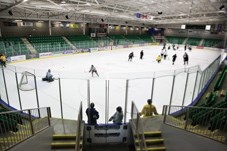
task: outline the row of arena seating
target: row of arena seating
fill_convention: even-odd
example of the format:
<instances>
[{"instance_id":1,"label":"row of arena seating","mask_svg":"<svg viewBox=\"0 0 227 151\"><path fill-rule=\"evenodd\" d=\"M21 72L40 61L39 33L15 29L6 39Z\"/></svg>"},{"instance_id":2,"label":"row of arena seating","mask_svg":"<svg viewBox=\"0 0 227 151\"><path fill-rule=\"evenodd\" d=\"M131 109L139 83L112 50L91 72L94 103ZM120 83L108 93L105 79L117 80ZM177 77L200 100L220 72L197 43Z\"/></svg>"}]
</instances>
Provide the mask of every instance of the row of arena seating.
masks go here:
<instances>
[{"instance_id":1,"label":"row of arena seating","mask_svg":"<svg viewBox=\"0 0 227 151\"><path fill-rule=\"evenodd\" d=\"M169 43L179 44L183 44L185 41L185 45L186 44L194 46L199 46L201 42L201 46L208 47L214 47L223 42L223 40L221 39L210 39L194 38L188 38L188 39L184 37L168 36L165 37Z\"/></svg>"},{"instance_id":2,"label":"row of arena seating","mask_svg":"<svg viewBox=\"0 0 227 151\"><path fill-rule=\"evenodd\" d=\"M145 35L109 35L108 37L96 38L92 38L86 35L77 35L73 36L68 36L66 37L72 45L73 44L76 48L81 49L85 49L93 47L102 47L108 45L121 45L136 44L154 42L153 38L151 36ZM31 37L27 38L28 40L36 50L38 52L61 51L67 50L71 50L72 49L69 43L61 36L39 36L35 37ZM0 53L6 54L8 56L23 54L29 54L30 52L27 47L24 43L21 38L17 37L11 37L7 38L0 38ZM186 40L187 42L186 43L190 45L199 45L202 41L204 46L207 46L212 47L222 42L221 40L213 39L190 38L180 37L171 36L167 36L166 38L168 42L176 44L183 44Z\"/></svg>"},{"instance_id":3,"label":"row of arena seating","mask_svg":"<svg viewBox=\"0 0 227 151\"><path fill-rule=\"evenodd\" d=\"M205 102L198 106L199 107L209 107L207 108L196 108L190 109L189 115L189 119L191 119L191 125L196 126L194 125L199 125L208 126L208 129L212 131L216 129L220 129L219 130L223 129L227 121L227 110L222 110L218 108L227 108L227 95L226 90L220 90L223 88L221 83L223 83L225 79L225 76L223 76L226 72L226 65L223 70L220 73L214 87L214 91L207 93L206 98L206 102Z\"/></svg>"},{"instance_id":4,"label":"row of arena seating","mask_svg":"<svg viewBox=\"0 0 227 151\"><path fill-rule=\"evenodd\" d=\"M19 114L15 113L6 114L2 113L2 112L7 112L8 110L2 107L0 107L0 113L1 113L3 114L0 114L0 124L1 128L0 131L1 135L3 133L5 133L9 131L17 132L18 130L17 126L19 125L17 124L23 124L22 118Z\"/></svg>"},{"instance_id":5,"label":"row of arena seating","mask_svg":"<svg viewBox=\"0 0 227 151\"><path fill-rule=\"evenodd\" d=\"M28 39L29 41L38 52L47 52L51 51L51 52L55 51L59 51L68 50L70 49L70 45L66 43L66 41L62 38L64 37L58 36L41 36L37 37L29 37Z\"/></svg>"},{"instance_id":6,"label":"row of arena seating","mask_svg":"<svg viewBox=\"0 0 227 151\"><path fill-rule=\"evenodd\" d=\"M6 55L10 56L22 54L29 54L30 52L24 43L21 39L22 38L16 37L0 37L0 53L4 54L8 54Z\"/></svg>"}]
</instances>

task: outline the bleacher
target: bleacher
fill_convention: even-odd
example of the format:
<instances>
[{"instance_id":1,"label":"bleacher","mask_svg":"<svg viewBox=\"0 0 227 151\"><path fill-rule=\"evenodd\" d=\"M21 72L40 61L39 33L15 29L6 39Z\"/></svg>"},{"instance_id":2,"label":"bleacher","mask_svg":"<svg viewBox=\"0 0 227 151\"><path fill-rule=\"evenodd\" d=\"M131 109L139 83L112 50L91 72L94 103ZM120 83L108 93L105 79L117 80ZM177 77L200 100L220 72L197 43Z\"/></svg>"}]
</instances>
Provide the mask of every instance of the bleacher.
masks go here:
<instances>
[{"instance_id":1,"label":"bleacher","mask_svg":"<svg viewBox=\"0 0 227 151\"><path fill-rule=\"evenodd\" d=\"M9 114L0 114L0 124L1 128L0 132L3 133L5 133L9 131L17 132L18 130L18 124L22 124L23 122L22 123L22 118L19 114L15 113L11 113ZM4 112L8 112L9 110L6 109L1 106L0 107L0 113Z\"/></svg>"},{"instance_id":2,"label":"bleacher","mask_svg":"<svg viewBox=\"0 0 227 151\"><path fill-rule=\"evenodd\" d=\"M63 38L64 37L58 36L38 36L36 37L29 37L28 39L29 41L38 52L52 52L59 51L70 50L71 48L66 42Z\"/></svg>"},{"instance_id":3,"label":"bleacher","mask_svg":"<svg viewBox=\"0 0 227 151\"><path fill-rule=\"evenodd\" d=\"M137 44L144 43L144 39L143 41L139 36L135 35L125 35L124 37L130 41L134 44Z\"/></svg>"},{"instance_id":4,"label":"bleacher","mask_svg":"<svg viewBox=\"0 0 227 151\"><path fill-rule=\"evenodd\" d=\"M203 39L199 38L188 38L187 43L188 45L197 46L199 45L201 40Z\"/></svg>"},{"instance_id":5,"label":"bleacher","mask_svg":"<svg viewBox=\"0 0 227 151\"><path fill-rule=\"evenodd\" d=\"M73 36L69 36L65 37L77 48L80 49L84 49L94 47L98 47L98 43L97 42L92 40L89 36L83 35L75 35Z\"/></svg>"},{"instance_id":6,"label":"bleacher","mask_svg":"<svg viewBox=\"0 0 227 151\"><path fill-rule=\"evenodd\" d=\"M148 43L153 42L154 42L152 38L150 37L152 36L144 35L138 35L139 38L143 40L143 41Z\"/></svg>"},{"instance_id":7,"label":"bleacher","mask_svg":"<svg viewBox=\"0 0 227 151\"><path fill-rule=\"evenodd\" d=\"M21 39L22 38L16 37L0 37L0 53L5 54L7 56L11 56L25 54L30 54L30 52L24 43Z\"/></svg>"},{"instance_id":8,"label":"bleacher","mask_svg":"<svg viewBox=\"0 0 227 151\"><path fill-rule=\"evenodd\" d=\"M208 108L194 108L190 110L189 117L190 118L192 122L191 123L193 126L198 125L200 125L207 126L209 130L214 131L212 130L218 129L222 129L224 125L227 121L227 110L222 110L219 108L227 108L227 95L226 90L222 87L224 83L225 79L226 71L227 71L227 67L225 66L223 70L218 74L218 78L214 86L214 91L210 92L207 93L205 99L206 97L206 101L203 103L197 106L198 107L208 107ZM209 108L210 108L210 110L208 109Z\"/></svg>"},{"instance_id":9,"label":"bleacher","mask_svg":"<svg viewBox=\"0 0 227 151\"><path fill-rule=\"evenodd\" d=\"M131 44L131 42L122 35L109 35L109 38L113 41L114 45L124 45Z\"/></svg>"},{"instance_id":10,"label":"bleacher","mask_svg":"<svg viewBox=\"0 0 227 151\"><path fill-rule=\"evenodd\" d=\"M204 39L204 41L203 46L206 47L214 47L218 44L222 42L222 40L218 39Z\"/></svg>"},{"instance_id":11,"label":"bleacher","mask_svg":"<svg viewBox=\"0 0 227 151\"><path fill-rule=\"evenodd\" d=\"M185 37L180 37L170 36L166 36L166 38L169 43L176 44L183 44L183 43L185 39Z\"/></svg>"}]
</instances>

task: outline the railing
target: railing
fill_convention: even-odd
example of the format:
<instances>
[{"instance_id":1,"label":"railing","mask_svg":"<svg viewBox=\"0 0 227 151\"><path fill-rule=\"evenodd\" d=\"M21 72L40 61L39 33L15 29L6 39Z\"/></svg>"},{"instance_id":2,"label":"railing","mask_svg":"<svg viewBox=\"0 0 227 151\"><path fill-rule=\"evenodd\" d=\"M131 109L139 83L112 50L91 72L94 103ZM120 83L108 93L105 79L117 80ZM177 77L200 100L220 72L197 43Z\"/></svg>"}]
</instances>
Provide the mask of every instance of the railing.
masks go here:
<instances>
[{"instance_id":1,"label":"railing","mask_svg":"<svg viewBox=\"0 0 227 151\"><path fill-rule=\"evenodd\" d=\"M49 106L46 108L40 108L16 111L2 112L0 114L0 150L6 150L10 148L36 134L50 126L50 115L51 115Z\"/></svg>"},{"instance_id":2,"label":"railing","mask_svg":"<svg viewBox=\"0 0 227 151\"><path fill-rule=\"evenodd\" d=\"M46 75L46 70L36 70L24 67L16 67L9 65L5 68L0 68L0 92L1 98L8 105L20 110L28 108L37 108L47 106L51 106L53 117L72 119L76 120L75 116L78 112L75 106L79 106L81 99L86 104L90 100L95 103L97 110L101 113L106 113L105 116L100 116L98 123L104 123L108 119L109 114L114 113L116 106L121 106L124 110L124 122L128 120L130 114L128 114L130 109L128 100L134 100L140 109L144 103L138 102L150 98L151 97L159 113L161 112L163 104L176 105L180 105L185 106L190 104L193 105L198 101L217 72L219 67L221 57L219 56L205 69L202 71L199 66L179 69L172 71L162 71L143 73L116 73L110 74L106 73L102 73L102 77L95 79L91 79L90 73L86 72L83 73L63 72L51 70L56 80L50 84L42 82L42 78ZM34 90L24 92L20 88L20 81L23 76L24 70L33 74L28 76L28 86L34 87ZM72 106L72 100L78 100L73 102L75 104ZM159 92L165 92L165 95L164 95ZM160 99L162 103L158 102Z\"/></svg>"},{"instance_id":3,"label":"railing","mask_svg":"<svg viewBox=\"0 0 227 151\"><path fill-rule=\"evenodd\" d=\"M76 144L75 149L76 151L80 151L82 147L80 144L81 140L82 141L81 137L81 133L83 132L82 128L83 130L83 116L82 107L82 103L81 101L80 105L78 117L78 122L76 136Z\"/></svg>"},{"instance_id":4,"label":"railing","mask_svg":"<svg viewBox=\"0 0 227 151\"><path fill-rule=\"evenodd\" d=\"M132 127L132 129L136 135L136 136L138 140L138 144L140 148L141 151L145 151L143 150L147 151L147 147L146 145L144 133L143 126L142 122L140 118L140 113L137 108L134 102L132 102L131 107L131 117L132 123L131 121L132 125L131 123ZM136 145L136 142L135 143Z\"/></svg>"},{"instance_id":5,"label":"railing","mask_svg":"<svg viewBox=\"0 0 227 151\"><path fill-rule=\"evenodd\" d=\"M165 124L173 126L196 134L201 135L214 140L224 143L226 143L227 137L226 133L227 131L227 108L222 108L202 107L178 106L166 106L166 104L163 108L164 114L164 122ZM225 103L225 101L222 102Z\"/></svg>"}]
</instances>

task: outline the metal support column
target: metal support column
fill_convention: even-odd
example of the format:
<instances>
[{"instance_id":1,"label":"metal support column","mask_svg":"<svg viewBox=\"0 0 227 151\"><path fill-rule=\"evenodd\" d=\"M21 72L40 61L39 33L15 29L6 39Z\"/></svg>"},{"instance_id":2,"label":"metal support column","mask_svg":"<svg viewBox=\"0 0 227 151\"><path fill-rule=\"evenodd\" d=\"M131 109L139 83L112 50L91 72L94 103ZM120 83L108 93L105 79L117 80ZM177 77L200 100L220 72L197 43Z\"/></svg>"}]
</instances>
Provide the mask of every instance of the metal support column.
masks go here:
<instances>
[{"instance_id":1,"label":"metal support column","mask_svg":"<svg viewBox=\"0 0 227 151\"><path fill-rule=\"evenodd\" d=\"M38 93L37 85L36 76L34 74L34 81L35 85L36 97L37 103L38 113L39 117L41 117L39 108L40 108L39 102Z\"/></svg>"},{"instance_id":2,"label":"metal support column","mask_svg":"<svg viewBox=\"0 0 227 151\"><path fill-rule=\"evenodd\" d=\"M5 89L7 100L8 105L10 105L8 94L6 81L5 76L4 67L2 67L2 71L4 83Z\"/></svg>"},{"instance_id":3,"label":"metal support column","mask_svg":"<svg viewBox=\"0 0 227 151\"><path fill-rule=\"evenodd\" d=\"M198 79L198 73L199 71L197 69L196 76L193 92L192 97L191 103L192 102L193 102L194 97L196 88L196 84ZM197 94L198 94L198 93L197 92Z\"/></svg>"},{"instance_id":4,"label":"metal support column","mask_svg":"<svg viewBox=\"0 0 227 151\"><path fill-rule=\"evenodd\" d=\"M129 80L126 80L126 88L125 99L125 103L124 116L124 123L126 123L126 118L127 114L126 111L127 113L127 108L128 96L128 92Z\"/></svg>"},{"instance_id":5,"label":"metal support column","mask_svg":"<svg viewBox=\"0 0 227 151\"><path fill-rule=\"evenodd\" d=\"M153 96L154 88L155 78L153 78L152 81L152 85L151 96L151 100L153 100Z\"/></svg>"},{"instance_id":6,"label":"metal support column","mask_svg":"<svg viewBox=\"0 0 227 151\"><path fill-rule=\"evenodd\" d=\"M87 107L91 106L90 105L90 80L87 80Z\"/></svg>"},{"instance_id":7,"label":"metal support column","mask_svg":"<svg viewBox=\"0 0 227 151\"><path fill-rule=\"evenodd\" d=\"M20 110L24 109L22 107L21 99L19 86L18 83L18 81L17 72L15 72L16 83L17 87L18 97L20 106Z\"/></svg>"},{"instance_id":8,"label":"metal support column","mask_svg":"<svg viewBox=\"0 0 227 151\"><path fill-rule=\"evenodd\" d=\"M175 70L174 73L172 85L171 93L169 105L169 109L168 113L170 113L170 109L172 102L173 96L174 86L176 74L175 76Z\"/></svg>"},{"instance_id":9,"label":"metal support column","mask_svg":"<svg viewBox=\"0 0 227 151\"><path fill-rule=\"evenodd\" d=\"M59 77L58 81L59 79L59 95L60 101L61 115L62 120L63 118L63 112L62 99L61 86L61 81Z\"/></svg>"},{"instance_id":10,"label":"metal support column","mask_svg":"<svg viewBox=\"0 0 227 151\"><path fill-rule=\"evenodd\" d=\"M186 94L188 83L189 72L187 72L186 81L184 91L183 99L182 106L184 106ZM189 70L189 69L188 68L188 70Z\"/></svg>"}]
</instances>

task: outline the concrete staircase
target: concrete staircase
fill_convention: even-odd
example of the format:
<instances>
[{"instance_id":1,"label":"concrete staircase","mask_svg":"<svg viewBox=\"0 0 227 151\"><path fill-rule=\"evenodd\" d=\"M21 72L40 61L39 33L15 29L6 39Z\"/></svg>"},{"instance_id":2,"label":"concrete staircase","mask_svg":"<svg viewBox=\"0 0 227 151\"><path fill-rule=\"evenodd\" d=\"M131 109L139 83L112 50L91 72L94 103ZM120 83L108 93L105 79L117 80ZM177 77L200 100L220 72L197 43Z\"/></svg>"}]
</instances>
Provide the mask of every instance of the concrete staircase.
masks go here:
<instances>
[{"instance_id":1,"label":"concrete staircase","mask_svg":"<svg viewBox=\"0 0 227 151\"><path fill-rule=\"evenodd\" d=\"M37 52L35 49L31 44L26 38L21 38L21 39L30 51L32 55L33 54L36 54Z\"/></svg>"},{"instance_id":2,"label":"concrete staircase","mask_svg":"<svg viewBox=\"0 0 227 151\"><path fill-rule=\"evenodd\" d=\"M76 143L76 135L74 134L54 134L52 137L51 149L58 149L62 150L60 149L68 150L75 149ZM82 141L84 140L80 139L80 150L82 150Z\"/></svg>"},{"instance_id":3,"label":"concrete staircase","mask_svg":"<svg viewBox=\"0 0 227 151\"><path fill-rule=\"evenodd\" d=\"M185 45L187 43L188 39L187 37L183 42L182 45Z\"/></svg>"},{"instance_id":4,"label":"concrete staircase","mask_svg":"<svg viewBox=\"0 0 227 151\"><path fill-rule=\"evenodd\" d=\"M67 38L63 36L63 38L67 44L69 44L73 49L74 50L78 49L67 39Z\"/></svg>"},{"instance_id":5,"label":"concrete staircase","mask_svg":"<svg viewBox=\"0 0 227 151\"><path fill-rule=\"evenodd\" d=\"M204 42L204 39L202 39L199 44L199 46L203 46Z\"/></svg>"},{"instance_id":6,"label":"concrete staircase","mask_svg":"<svg viewBox=\"0 0 227 151\"><path fill-rule=\"evenodd\" d=\"M164 145L164 138L163 140L161 131L148 131L141 134L139 135L144 135L146 145L146 149L144 148L142 148L142 151L166 151L166 147ZM134 135L135 145L136 143L135 147L136 145L136 151L141 151L141 149L139 145L140 144L140 140L138 139L137 135Z\"/></svg>"}]
</instances>

